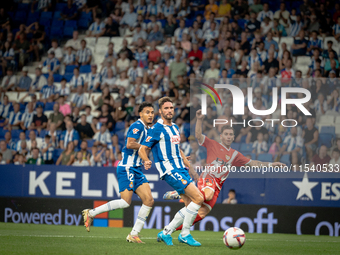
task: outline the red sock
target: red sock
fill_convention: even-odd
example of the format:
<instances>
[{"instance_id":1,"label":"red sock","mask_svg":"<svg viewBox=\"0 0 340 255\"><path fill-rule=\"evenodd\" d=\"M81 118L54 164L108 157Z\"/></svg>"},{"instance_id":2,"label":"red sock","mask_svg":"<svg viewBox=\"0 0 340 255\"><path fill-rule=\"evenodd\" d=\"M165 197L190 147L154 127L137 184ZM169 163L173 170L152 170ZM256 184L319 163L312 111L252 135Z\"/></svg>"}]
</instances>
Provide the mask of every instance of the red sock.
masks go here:
<instances>
[{"instance_id":1,"label":"red sock","mask_svg":"<svg viewBox=\"0 0 340 255\"><path fill-rule=\"evenodd\" d=\"M201 221L202 219L198 214L197 215L192 225L193 225L197 222ZM176 231L181 230L182 230L183 225L179 226L176 230Z\"/></svg>"}]
</instances>

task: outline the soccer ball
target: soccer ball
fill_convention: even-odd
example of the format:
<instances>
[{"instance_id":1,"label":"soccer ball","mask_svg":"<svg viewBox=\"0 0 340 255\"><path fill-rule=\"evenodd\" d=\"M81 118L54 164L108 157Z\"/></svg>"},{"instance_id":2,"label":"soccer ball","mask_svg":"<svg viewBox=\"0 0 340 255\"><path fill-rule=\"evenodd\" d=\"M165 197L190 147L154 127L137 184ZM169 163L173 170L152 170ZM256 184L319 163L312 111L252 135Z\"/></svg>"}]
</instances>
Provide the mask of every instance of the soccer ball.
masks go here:
<instances>
[{"instance_id":1,"label":"soccer ball","mask_svg":"<svg viewBox=\"0 0 340 255\"><path fill-rule=\"evenodd\" d=\"M244 231L242 229L235 227L231 227L225 231L223 237L223 241L226 246L231 249L237 249L241 248L244 244L246 239Z\"/></svg>"}]
</instances>

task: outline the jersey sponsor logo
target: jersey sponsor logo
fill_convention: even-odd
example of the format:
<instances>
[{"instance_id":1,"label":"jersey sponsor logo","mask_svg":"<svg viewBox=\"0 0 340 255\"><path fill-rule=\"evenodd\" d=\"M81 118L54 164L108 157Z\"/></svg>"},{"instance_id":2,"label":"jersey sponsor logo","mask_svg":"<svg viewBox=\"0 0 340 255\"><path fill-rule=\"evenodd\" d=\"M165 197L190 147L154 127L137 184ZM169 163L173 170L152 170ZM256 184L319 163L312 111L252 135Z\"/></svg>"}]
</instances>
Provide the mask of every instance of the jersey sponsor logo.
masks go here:
<instances>
[{"instance_id":1,"label":"jersey sponsor logo","mask_svg":"<svg viewBox=\"0 0 340 255\"><path fill-rule=\"evenodd\" d=\"M176 136L172 136L171 139L171 143L178 144L180 143L180 136L178 135L174 135Z\"/></svg>"},{"instance_id":2,"label":"jersey sponsor logo","mask_svg":"<svg viewBox=\"0 0 340 255\"><path fill-rule=\"evenodd\" d=\"M133 134L137 134L139 130L140 129L134 128L133 130Z\"/></svg>"},{"instance_id":3,"label":"jersey sponsor logo","mask_svg":"<svg viewBox=\"0 0 340 255\"><path fill-rule=\"evenodd\" d=\"M146 139L146 142L149 142L150 141L152 137L150 136L149 135Z\"/></svg>"}]
</instances>

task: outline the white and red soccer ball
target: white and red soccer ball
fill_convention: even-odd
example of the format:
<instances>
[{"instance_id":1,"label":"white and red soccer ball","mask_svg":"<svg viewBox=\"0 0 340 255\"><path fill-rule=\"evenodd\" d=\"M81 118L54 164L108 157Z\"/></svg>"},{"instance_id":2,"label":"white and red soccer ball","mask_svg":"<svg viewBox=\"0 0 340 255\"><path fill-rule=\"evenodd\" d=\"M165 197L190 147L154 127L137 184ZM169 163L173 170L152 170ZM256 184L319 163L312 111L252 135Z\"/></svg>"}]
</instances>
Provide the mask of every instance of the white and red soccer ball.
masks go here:
<instances>
[{"instance_id":1,"label":"white and red soccer ball","mask_svg":"<svg viewBox=\"0 0 340 255\"><path fill-rule=\"evenodd\" d=\"M246 238L244 231L242 229L235 227L231 227L225 231L223 237L223 241L226 246L231 249L238 249L242 247L244 245Z\"/></svg>"}]
</instances>

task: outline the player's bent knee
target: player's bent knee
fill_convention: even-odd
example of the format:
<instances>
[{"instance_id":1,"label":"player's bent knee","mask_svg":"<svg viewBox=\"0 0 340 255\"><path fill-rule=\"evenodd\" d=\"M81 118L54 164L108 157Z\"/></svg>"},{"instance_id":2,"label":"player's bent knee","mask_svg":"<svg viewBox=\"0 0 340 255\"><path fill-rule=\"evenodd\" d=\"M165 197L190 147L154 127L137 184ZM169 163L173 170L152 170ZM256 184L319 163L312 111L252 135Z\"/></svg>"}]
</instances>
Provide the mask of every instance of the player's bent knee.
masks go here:
<instances>
[{"instance_id":1,"label":"player's bent knee","mask_svg":"<svg viewBox=\"0 0 340 255\"><path fill-rule=\"evenodd\" d=\"M120 199L119 204L121 209L129 207L131 203L131 201L128 202L123 199Z\"/></svg>"},{"instance_id":2,"label":"player's bent knee","mask_svg":"<svg viewBox=\"0 0 340 255\"><path fill-rule=\"evenodd\" d=\"M199 205L202 205L204 201L203 195L202 197L201 194L198 194L198 196L197 194L193 200L193 202Z\"/></svg>"},{"instance_id":3,"label":"player's bent knee","mask_svg":"<svg viewBox=\"0 0 340 255\"><path fill-rule=\"evenodd\" d=\"M154 203L154 200L151 196L149 199L149 197L144 200L146 201L143 201L143 204L150 207L153 207Z\"/></svg>"}]
</instances>

